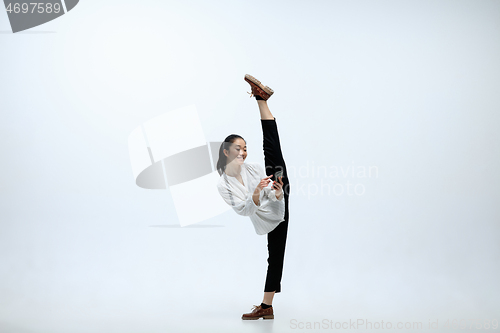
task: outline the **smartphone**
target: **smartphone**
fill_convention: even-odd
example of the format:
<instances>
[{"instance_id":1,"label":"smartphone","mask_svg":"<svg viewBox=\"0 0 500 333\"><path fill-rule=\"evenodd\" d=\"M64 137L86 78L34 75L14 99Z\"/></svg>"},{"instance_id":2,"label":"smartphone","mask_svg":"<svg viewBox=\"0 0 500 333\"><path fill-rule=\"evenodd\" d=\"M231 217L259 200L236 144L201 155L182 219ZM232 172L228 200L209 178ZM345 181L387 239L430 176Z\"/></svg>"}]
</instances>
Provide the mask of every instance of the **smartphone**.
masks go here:
<instances>
[{"instance_id":1,"label":"smartphone","mask_svg":"<svg viewBox=\"0 0 500 333\"><path fill-rule=\"evenodd\" d=\"M278 181L278 178L283 176L283 172L282 170L277 172L276 172L274 176L274 181Z\"/></svg>"}]
</instances>

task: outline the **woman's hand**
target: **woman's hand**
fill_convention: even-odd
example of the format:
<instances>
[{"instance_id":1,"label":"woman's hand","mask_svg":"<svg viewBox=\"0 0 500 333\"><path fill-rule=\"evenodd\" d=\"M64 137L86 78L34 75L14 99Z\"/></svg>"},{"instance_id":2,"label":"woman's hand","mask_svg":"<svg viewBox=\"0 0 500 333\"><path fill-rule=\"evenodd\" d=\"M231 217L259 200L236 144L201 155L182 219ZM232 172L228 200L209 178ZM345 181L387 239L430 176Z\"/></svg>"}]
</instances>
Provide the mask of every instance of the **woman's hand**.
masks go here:
<instances>
[{"instance_id":1,"label":"woman's hand","mask_svg":"<svg viewBox=\"0 0 500 333\"><path fill-rule=\"evenodd\" d=\"M257 189L259 189L259 191L268 186L268 184L272 181L268 178L272 177L272 175L270 176L268 176L262 179L259 184L258 183Z\"/></svg>"},{"instance_id":2,"label":"woman's hand","mask_svg":"<svg viewBox=\"0 0 500 333\"><path fill-rule=\"evenodd\" d=\"M257 186L252 196L254 202L256 206L260 206L260 195L263 188L268 186L269 182L272 180L268 179L273 176L269 176L264 178L263 178Z\"/></svg>"},{"instance_id":3,"label":"woman's hand","mask_svg":"<svg viewBox=\"0 0 500 333\"><path fill-rule=\"evenodd\" d=\"M273 189L277 190L276 191L276 197L279 201L280 199L278 198L280 198L283 192L283 190L282 189L284 184L282 180L282 177L279 177L278 180L278 182L274 181L273 184Z\"/></svg>"}]
</instances>

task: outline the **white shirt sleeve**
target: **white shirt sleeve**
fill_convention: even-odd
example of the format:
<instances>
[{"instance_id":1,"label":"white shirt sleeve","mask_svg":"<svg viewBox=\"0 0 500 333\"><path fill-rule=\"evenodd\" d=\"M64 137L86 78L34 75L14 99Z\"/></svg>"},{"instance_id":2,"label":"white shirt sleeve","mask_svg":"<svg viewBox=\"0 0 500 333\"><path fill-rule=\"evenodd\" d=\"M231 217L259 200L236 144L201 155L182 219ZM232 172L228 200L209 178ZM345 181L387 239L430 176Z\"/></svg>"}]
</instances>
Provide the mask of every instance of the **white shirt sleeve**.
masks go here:
<instances>
[{"instance_id":1,"label":"white shirt sleeve","mask_svg":"<svg viewBox=\"0 0 500 333\"><path fill-rule=\"evenodd\" d=\"M226 203L231 206L236 213L243 216L249 216L254 214L260 207L254 204L253 197L253 192L248 192L247 197L243 200L234 194L231 190L227 185L219 185L218 188L220 194ZM259 203L260 205L260 198Z\"/></svg>"},{"instance_id":2,"label":"white shirt sleeve","mask_svg":"<svg viewBox=\"0 0 500 333\"><path fill-rule=\"evenodd\" d=\"M268 186L263 189L263 191L268 197L271 201L278 201L278 199L276 197L276 190L272 188L272 181ZM264 169L261 165L256 163L255 165L257 169L261 179L265 178L267 176ZM280 201L283 201L284 196L282 193Z\"/></svg>"}]
</instances>

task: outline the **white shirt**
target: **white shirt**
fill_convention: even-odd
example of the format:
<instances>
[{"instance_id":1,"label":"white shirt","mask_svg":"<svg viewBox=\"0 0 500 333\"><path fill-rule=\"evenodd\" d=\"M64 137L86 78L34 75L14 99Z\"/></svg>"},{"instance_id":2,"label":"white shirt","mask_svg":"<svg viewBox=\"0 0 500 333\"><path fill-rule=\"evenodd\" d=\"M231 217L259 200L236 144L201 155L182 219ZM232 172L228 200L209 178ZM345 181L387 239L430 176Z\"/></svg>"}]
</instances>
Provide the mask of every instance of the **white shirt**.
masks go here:
<instances>
[{"instance_id":1,"label":"white shirt","mask_svg":"<svg viewBox=\"0 0 500 333\"><path fill-rule=\"evenodd\" d=\"M284 221L285 209L284 194L281 195L281 200L276 199L276 191L272 187L272 182L260 192L259 206L255 205L252 197L255 189L262 179L267 177L263 168L259 163L243 163L241 166L241 174L244 185L235 177L228 176L224 171L218 182L218 190L224 200L230 205L237 214L244 216L249 216L258 235L263 235L268 233L276 228L280 222Z\"/></svg>"}]
</instances>

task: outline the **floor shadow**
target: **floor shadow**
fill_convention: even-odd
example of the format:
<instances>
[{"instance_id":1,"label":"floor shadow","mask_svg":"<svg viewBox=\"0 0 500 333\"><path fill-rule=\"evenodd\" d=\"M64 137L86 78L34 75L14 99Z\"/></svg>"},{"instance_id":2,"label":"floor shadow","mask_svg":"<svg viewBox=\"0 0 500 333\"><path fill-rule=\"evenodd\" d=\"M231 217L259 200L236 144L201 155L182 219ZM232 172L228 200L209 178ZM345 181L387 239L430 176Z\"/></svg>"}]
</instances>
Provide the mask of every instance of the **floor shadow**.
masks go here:
<instances>
[{"instance_id":1,"label":"floor shadow","mask_svg":"<svg viewBox=\"0 0 500 333\"><path fill-rule=\"evenodd\" d=\"M16 35L19 34L41 34L58 33L55 31L23 31L15 33ZM0 31L0 34L15 34L11 31Z\"/></svg>"},{"instance_id":2,"label":"floor shadow","mask_svg":"<svg viewBox=\"0 0 500 333\"><path fill-rule=\"evenodd\" d=\"M192 225L181 227L183 226L177 225L150 225L149 227L169 228L211 228L222 227L226 227L223 225Z\"/></svg>"}]
</instances>

